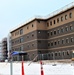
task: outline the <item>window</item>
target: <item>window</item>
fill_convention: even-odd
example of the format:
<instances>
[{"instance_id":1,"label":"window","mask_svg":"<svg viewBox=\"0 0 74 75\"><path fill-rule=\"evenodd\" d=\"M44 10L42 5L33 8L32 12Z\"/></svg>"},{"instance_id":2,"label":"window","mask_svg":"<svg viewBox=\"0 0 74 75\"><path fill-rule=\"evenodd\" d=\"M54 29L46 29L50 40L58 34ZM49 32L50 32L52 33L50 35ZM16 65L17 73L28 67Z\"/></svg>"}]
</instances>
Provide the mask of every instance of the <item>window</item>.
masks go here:
<instances>
[{"instance_id":1,"label":"window","mask_svg":"<svg viewBox=\"0 0 74 75\"><path fill-rule=\"evenodd\" d=\"M54 44L57 45L57 42L55 40Z\"/></svg>"},{"instance_id":2,"label":"window","mask_svg":"<svg viewBox=\"0 0 74 75\"><path fill-rule=\"evenodd\" d=\"M34 37L34 34L32 34L32 37Z\"/></svg>"},{"instance_id":3,"label":"window","mask_svg":"<svg viewBox=\"0 0 74 75\"><path fill-rule=\"evenodd\" d=\"M49 32L47 33L48 35L49 37Z\"/></svg>"},{"instance_id":4,"label":"window","mask_svg":"<svg viewBox=\"0 0 74 75\"><path fill-rule=\"evenodd\" d=\"M53 35L51 31L51 37Z\"/></svg>"},{"instance_id":5,"label":"window","mask_svg":"<svg viewBox=\"0 0 74 75\"><path fill-rule=\"evenodd\" d=\"M53 42L51 42L51 46L53 46Z\"/></svg>"},{"instance_id":6,"label":"window","mask_svg":"<svg viewBox=\"0 0 74 75\"><path fill-rule=\"evenodd\" d=\"M55 25L55 21L54 19L54 23Z\"/></svg>"},{"instance_id":7,"label":"window","mask_svg":"<svg viewBox=\"0 0 74 75\"><path fill-rule=\"evenodd\" d=\"M28 43L27 47L29 48L30 47Z\"/></svg>"},{"instance_id":8,"label":"window","mask_svg":"<svg viewBox=\"0 0 74 75\"><path fill-rule=\"evenodd\" d=\"M67 51L67 55L71 54L69 53L71 52Z\"/></svg>"},{"instance_id":9,"label":"window","mask_svg":"<svg viewBox=\"0 0 74 75\"><path fill-rule=\"evenodd\" d=\"M68 31L68 27L66 27L65 30Z\"/></svg>"},{"instance_id":10,"label":"window","mask_svg":"<svg viewBox=\"0 0 74 75\"><path fill-rule=\"evenodd\" d=\"M50 45L50 43L48 43L48 48Z\"/></svg>"},{"instance_id":11,"label":"window","mask_svg":"<svg viewBox=\"0 0 74 75\"><path fill-rule=\"evenodd\" d=\"M34 46L34 43L32 43L32 46Z\"/></svg>"},{"instance_id":12,"label":"window","mask_svg":"<svg viewBox=\"0 0 74 75\"><path fill-rule=\"evenodd\" d=\"M27 28L28 29L29 29L28 25Z\"/></svg>"},{"instance_id":13,"label":"window","mask_svg":"<svg viewBox=\"0 0 74 75\"><path fill-rule=\"evenodd\" d=\"M51 54L53 57L53 52Z\"/></svg>"},{"instance_id":14,"label":"window","mask_svg":"<svg viewBox=\"0 0 74 75\"><path fill-rule=\"evenodd\" d=\"M14 33L12 33L12 36L14 36Z\"/></svg>"},{"instance_id":15,"label":"window","mask_svg":"<svg viewBox=\"0 0 74 75\"><path fill-rule=\"evenodd\" d=\"M64 39L62 39L62 44L64 44Z\"/></svg>"},{"instance_id":16,"label":"window","mask_svg":"<svg viewBox=\"0 0 74 75\"><path fill-rule=\"evenodd\" d=\"M65 15L65 20L67 20L67 15Z\"/></svg>"},{"instance_id":17,"label":"window","mask_svg":"<svg viewBox=\"0 0 74 75\"><path fill-rule=\"evenodd\" d=\"M71 14L70 12L69 17L72 18L72 13Z\"/></svg>"},{"instance_id":18,"label":"window","mask_svg":"<svg viewBox=\"0 0 74 75\"><path fill-rule=\"evenodd\" d=\"M59 18L57 18L57 23L59 23Z\"/></svg>"},{"instance_id":19,"label":"window","mask_svg":"<svg viewBox=\"0 0 74 75\"><path fill-rule=\"evenodd\" d=\"M61 18L61 21L63 21L63 15Z\"/></svg>"},{"instance_id":20,"label":"window","mask_svg":"<svg viewBox=\"0 0 74 75\"><path fill-rule=\"evenodd\" d=\"M56 31L54 31L54 35L56 35Z\"/></svg>"},{"instance_id":21,"label":"window","mask_svg":"<svg viewBox=\"0 0 74 75\"><path fill-rule=\"evenodd\" d=\"M50 21L50 25L52 25L52 21Z\"/></svg>"},{"instance_id":22,"label":"window","mask_svg":"<svg viewBox=\"0 0 74 75\"><path fill-rule=\"evenodd\" d=\"M55 56L57 56L57 53L55 53Z\"/></svg>"},{"instance_id":23,"label":"window","mask_svg":"<svg viewBox=\"0 0 74 75\"><path fill-rule=\"evenodd\" d=\"M27 38L29 38L29 35L27 35Z\"/></svg>"},{"instance_id":24,"label":"window","mask_svg":"<svg viewBox=\"0 0 74 75\"><path fill-rule=\"evenodd\" d=\"M74 40L72 36L71 38L71 42L73 42Z\"/></svg>"},{"instance_id":25,"label":"window","mask_svg":"<svg viewBox=\"0 0 74 75\"><path fill-rule=\"evenodd\" d=\"M23 29L20 29L20 35L23 34Z\"/></svg>"},{"instance_id":26,"label":"window","mask_svg":"<svg viewBox=\"0 0 74 75\"><path fill-rule=\"evenodd\" d=\"M24 47L23 49L23 44L20 48L21 51L23 51Z\"/></svg>"},{"instance_id":27,"label":"window","mask_svg":"<svg viewBox=\"0 0 74 75\"><path fill-rule=\"evenodd\" d=\"M63 52L63 57L65 54L65 52Z\"/></svg>"},{"instance_id":28,"label":"window","mask_svg":"<svg viewBox=\"0 0 74 75\"><path fill-rule=\"evenodd\" d=\"M40 22L40 20L36 20L38 21L39 24Z\"/></svg>"},{"instance_id":29,"label":"window","mask_svg":"<svg viewBox=\"0 0 74 75\"><path fill-rule=\"evenodd\" d=\"M34 26L32 23L32 28Z\"/></svg>"},{"instance_id":30,"label":"window","mask_svg":"<svg viewBox=\"0 0 74 75\"><path fill-rule=\"evenodd\" d=\"M58 53L60 57L61 53L61 52L59 51Z\"/></svg>"},{"instance_id":31,"label":"window","mask_svg":"<svg viewBox=\"0 0 74 75\"><path fill-rule=\"evenodd\" d=\"M60 44L60 40L58 40L58 44Z\"/></svg>"},{"instance_id":32,"label":"window","mask_svg":"<svg viewBox=\"0 0 74 75\"><path fill-rule=\"evenodd\" d=\"M70 26L70 30L73 30L73 26Z\"/></svg>"},{"instance_id":33,"label":"window","mask_svg":"<svg viewBox=\"0 0 74 75\"><path fill-rule=\"evenodd\" d=\"M38 39L38 43L41 43L40 39L39 41Z\"/></svg>"},{"instance_id":34,"label":"window","mask_svg":"<svg viewBox=\"0 0 74 75\"><path fill-rule=\"evenodd\" d=\"M66 39L66 43L69 43L69 39L67 37Z\"/></svg>"},{"instance_id":35,"label":"window","mask_svg":"<svg viewBox=\"0 0 74 75\"><path fill-rule=\"evenodd\" d=\"M49 23L47 23L47 27L49 27Z\"/></svg>"},{"instance_id":36,"label":"window","mask_svg":"<svg viewBox=\"0 0 74 75\"><path fill-rule=\"evenodd\" d=\"M38 33L41 33L39 30Z\"/></svg>"},{"instance_id":37,"label":"window","mask_svg":"<svg viewBox=\"0 0 74 75\"><path fill-rule=\"evenodd\" d=\"M64 28L62 28L61 30L62 34L64 32Z\"/></svg>"},{"instance_id":38,"label":"window","mask_svg":"<svg viewBox=\"0 0 74 75\"><path fill-rule=\"evenodd\" d=\"M21 44L24 40L22 36L20 39L20 42Z\"/></svg>"},{"instance_id":39,"label":"window","mask_svg":"<svg viewBox=\"0 0 74 75\"><path fill-rule=\"evenodd\" d=\"M58 34L60 34L60 30L59 29L57 30Z\"/></svg>"}]
</instances>

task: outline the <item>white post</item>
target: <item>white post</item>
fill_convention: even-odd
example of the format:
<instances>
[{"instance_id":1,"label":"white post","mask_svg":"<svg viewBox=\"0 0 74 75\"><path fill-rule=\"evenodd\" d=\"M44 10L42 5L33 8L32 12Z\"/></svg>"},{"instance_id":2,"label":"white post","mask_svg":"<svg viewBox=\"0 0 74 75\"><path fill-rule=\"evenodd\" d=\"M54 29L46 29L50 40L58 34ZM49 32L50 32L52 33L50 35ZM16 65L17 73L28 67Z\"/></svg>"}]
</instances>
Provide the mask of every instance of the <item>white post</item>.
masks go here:
<instances>
[{"instance_id":1,"label":"white post","mask_svg":"<svg viewBox=\"0 0 74 75\"><path fill-rule=\"evenodd\" d=\"M12 58L11 56L10 67L10 75L13 75L13 71L12 73L13 70L12 63Z\"/></svg>"}]
</instances>

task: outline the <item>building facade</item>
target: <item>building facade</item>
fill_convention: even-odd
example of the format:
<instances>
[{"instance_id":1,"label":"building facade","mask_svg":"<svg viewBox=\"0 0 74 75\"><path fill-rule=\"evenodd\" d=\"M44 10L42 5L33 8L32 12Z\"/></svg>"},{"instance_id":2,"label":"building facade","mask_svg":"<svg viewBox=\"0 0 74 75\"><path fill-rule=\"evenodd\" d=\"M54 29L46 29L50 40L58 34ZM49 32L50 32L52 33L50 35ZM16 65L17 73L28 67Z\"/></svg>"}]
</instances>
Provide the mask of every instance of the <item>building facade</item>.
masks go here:
<instances>
[{"instance_id":1,"label":"building facade","mask_svg":"<svg viewBox=\"0 0 74 75\"><path fill-rule=\"evenodd\" d=\"M24 60L32 60L37 56L39 57L36 59L39 59L40 55L38 54L48 54L48 56L45 56L42 58L46 59L48 58L49 60L64 59L71 59L72 57L72 50L74 50L74 3L73 3L68 7L65 8L67 9L60 9L60 11L58 12L56 11L53 15L53 13L49 16L45 18L39 17L34 18L31 20L23 24L19 27L15 29L10 32L11 34L11 45L12 47L11 52L16 51L23 51L27 53L27 55L24 55ZM17 60L21 60L18 58L22 58L19 56L14 56L13 59L15 60L19 59Z\"/></svg>"},{"instance_id":2,"label":"building facade","mask_svg":"<svg viewBox=\"0 0 74 75\"><path fill-rule=\"evenodd\" d=\"M2 46L2 42L0 42L0 62L4 61L3 60L3 53Z\"/></svg>"},{"instance_id":3,"label":"building facade","mask_svg":"<svg viewBox=\"0 0 74 75\"><path fill-rule=\"evenodd\" d=\"M7 43L7 38L3 38L2 41L2 48L3 58L4 62L7 58L8 60L8 54Z\"/></svg>"}]
</instances>

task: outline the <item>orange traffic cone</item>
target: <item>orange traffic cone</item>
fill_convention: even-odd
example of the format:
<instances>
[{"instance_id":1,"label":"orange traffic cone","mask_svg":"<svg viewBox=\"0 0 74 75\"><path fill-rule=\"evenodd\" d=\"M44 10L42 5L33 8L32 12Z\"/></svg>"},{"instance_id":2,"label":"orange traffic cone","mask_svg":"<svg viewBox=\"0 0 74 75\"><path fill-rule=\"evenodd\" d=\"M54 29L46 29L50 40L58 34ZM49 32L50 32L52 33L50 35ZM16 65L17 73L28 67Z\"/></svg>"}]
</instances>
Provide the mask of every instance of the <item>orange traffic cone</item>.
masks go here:
<instances>
[{"instance_id":1,"label":"orange traffic cone","mask_svg":"<svg viewBox=\"0 0 74 75\"><path fill-rule=\"evenodd\" d=\"M22 75L26 75L24 73L24 62L22 60Z\"/></svg>"},{"instance_id":2,"label":"orange traffic cone","mask_svg":"<svg viewBox=\"0 0 74 75\"><path fill-rule=\"evenodd\" d=\"M40 60L41 68L41 75L44 75L43 66L42 60L41 62Z\"/></svg>"}]
</instances>

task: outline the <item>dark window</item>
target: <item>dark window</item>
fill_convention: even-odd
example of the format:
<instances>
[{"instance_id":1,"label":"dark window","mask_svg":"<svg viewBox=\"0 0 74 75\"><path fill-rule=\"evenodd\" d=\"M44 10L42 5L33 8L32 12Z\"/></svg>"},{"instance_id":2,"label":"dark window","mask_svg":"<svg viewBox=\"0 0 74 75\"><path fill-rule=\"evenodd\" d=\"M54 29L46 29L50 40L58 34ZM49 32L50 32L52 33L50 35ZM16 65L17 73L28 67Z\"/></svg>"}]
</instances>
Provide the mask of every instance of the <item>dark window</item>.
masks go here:
<instances>
[{"instance_id":1,"label":"dark window","mask_svg":"<svg viewBox=\"0 0 74 75\"><path fill-rule=\"evenodd\" d=\"M62 39L62 44L64 44L64 39Z\"/></svg>"},{"instance_id":2,"label":"dark window","mask_svg":"<svg viewBox=\"0 0 74 75\"><path fill-rule=\"evenodd\" d=\"M41 43L40 39L38 42L39 43Z\"/></svg>"},{"instance_id":3,"label":"dark window","mask_svg":"<svg viewBox=\"0 0 74 75\"><path fill-rule=\"evenodd\" d=\"M47 23L47 27L49 27L49 23Z\"/></svg>"},{"instance_id":4,"label":"dark window","mask_svg":"<svg viewBox=\"0 0 74 75\"><path fill-rule=\"evenodd\" d=\"M71 54L69 53L71 52L67 51L67 55Z\"/></svg>"},{"instance_id":5,"label":"dark window","mask_svg":"<svg viewBox=\"0 0 74 75\"><path fill-rule=\"evenodd\" d=\"M55 40L54 44L57 45L57 42Z\"/></svg>"},{"instance_id":6,"label":"dark window","mask_svg":"<svg viewBox=\"0 0 74 75\"><path fill-rule=\"evenodd\" d=\"M72 18L72 13L71 14L70 12L69 17Z\"/></svg>"},{"instance_id":7,"label":"dark window","mask_svg":"<svg viewBox=\"0 0 74 75\"><path fill-rule=\"evenodd\" d=\"M53 42L51 42L51 46L53 46Z\"/></svg>"},{"instance_id":8,"label":"dark window","mask_svg":"<svg viewBox=\"0 0 74 75\"><path fill-rule=\"evenodd\" d=\"M32 23L32 28L34 26Z\"/></svg>"},{"instance_id":9,"label":"dark window","mask_svg":"<svg viewBox=\"0 0 74 75\"><path fill-rule=\"evenodd\" d=\"M50 43L48 43L48 46L50 46Z\"/></svg>"},{"instance_id":10,"label":"dark window","mask_svg":"<svg viewBox=\"0 0 74 75\"><path fill-rule=\"evenodd\" d=\"M68 31L68 27L66 27L65 30Z\"/></svg>"},{"instance_id":11,"label":"dark window","mask_svg":"<svg viewBox=\"0 0 74 75\"><path fill-rule=\"evenodd\" d=\"M50 21L50 25L52 25L52 21Z\"/></svg>"},{"instance_id":12,"label":"dark window","mask_svg":"<svg viewBox=\"0 0 74 75\"><path fill-rule=\"evenodd\" d=\"M73 26L70 26L70 30L73 30Z\"/></svg>"},{"instance_id":13,"label":"dark window","mask_svg":"<svg viewBox=\"0 0 74 75\"><path fill-rule=\"evenodd\" d=\"M57 18L57 23L59 23L59 18Z\"/></svg>"},{"instance_id":14,"label":"dark window","mask_svg":"<svg viewBox=\"0 0 74 75\"><path fill-rule=\"evenodd\" d=\"M63 21L63 15L61 18L61 21Z\"/></svg>"},{"instance_id":15,"label":"dark window","mask_svg":"<svg viewBox=\"0 0 74 75\"><path fill-rule=\"evenodd\" d=\"M54 35L56 35L56 31L54 31Z\"/></svg>"},{"instance_id":16,"label":"dark window","mask_svg":"<svg viewBox=\"0 0 74 75\"><path fill-rule=\"evenodd\" d=\"M31 45L34 46L34 43Z\"/></svg>"},{"instance_id":17,"label":"dark window","mask_svg":"<svg viewBox=\"0 0 74 75\"><path fill-rule=\"evenodd\" d=\"M66 42L67 43L69 43L69 39L67 37Z\"/></svg>"},{"instance_id":18,"label":"dark window","mask_svg":"<svg viewBox=\"0 0 74 75\"><path fill-rule=\"evenodd\" d=\"M40 23L39 19L38 21L37 19L38 23Z\"/></svg>"},{"instance_id":19,"label":"dark window","mask_svg":"<svg viewBox=\"0 0 74 75\"><path fill-rule=\"evenodd\" d=\"M32 34L32 37L34 37L34 34Z\"/></svg>"},{"instance_id":20,"label":"dark window","mask_svg":"<svg viewBox=\"0 0 74 75\"><path fill-rule=\"evenodd\" d=\"M65 52L63 52L63 57L65 54Z\"/></svg>"},{"instance_id":21,"label":"dark window","mask_svg":"<svg viewBox=\"0 0 74 75\"><path fill-rule=\"evenodd\" d=\"M57 56L57 53L55 53L55 56Z\"/></svg>"},{"instance_id":22,"label":"dark window","mask_svg":"<svg viewBox=\"0 0 74 75\"><path fill-rule=\"evenodd\" d=\"M20 29L20 35L23 34L23 29Z\"/></svg>"},{"instance_id":23,"label":"dark window","mask_svg":"<svg viewBox=\"0 0 74 75\"><path fill-rule=\"evenodd\" d=\"M72 36L71 38L71 42L73 42L74 40Z\"/></svg>"},{"instance_id":24,"label":"dark window","mask_svg":"<svg viewBox=\"0 0 74 75\"><path fill-rule=\"evenodd\" d=\"M53 52L51 55L53 56Z\"/></svg>"},{"instance_id":25,"label":"dark window","mask_svg":"<svg viewBox=\"0 0 74 75\"><path fill-rule=\"evenodd\" d=\"M60 30L57 30L58 34L60 34Z\"/></svg>"},{"instance_id":26,"label":"dark window","mask_svg":"<svg viewBox=\"0 0 74 75\"><path fill-rule=\"evenodd\" d=\"M55 21L54 19L54 23L55 25Z\"/></svg>"},{"instance_id":27,"label":"dark window","mask_svg":"<svg viewBox=\"0 0 74 75\"><path fill-rule=\"evenodd\" d=\"M51 37L53 35L51 31Z\"/></svg>"},{"instance_id":28,"label":"dark window","mask_svg":"<svg viewBox=\"0 0 74 75\"><path fill-rule=\"evenodd\" d=\"M64 28L63 29L62 27L61 32L64 32Z\"/></svg>"},{"instance_id":29,"label":"dark window","mask_svg":"<svg viewBox=\"0 0 74 75\"><path fill-rule=\"evenodd\" d=\"M49 37L49 32L47 33L48 35Z\"/></svg>"},{"instance_id":30,"label":"dark window","mask_svg":"<svg viewBox=\"0 0 74 75\"><path fill-rule=\"evenodd\" d=\"M65 15L65 20L67 20L67 15Z\"/></svg>"}]
</instances>

